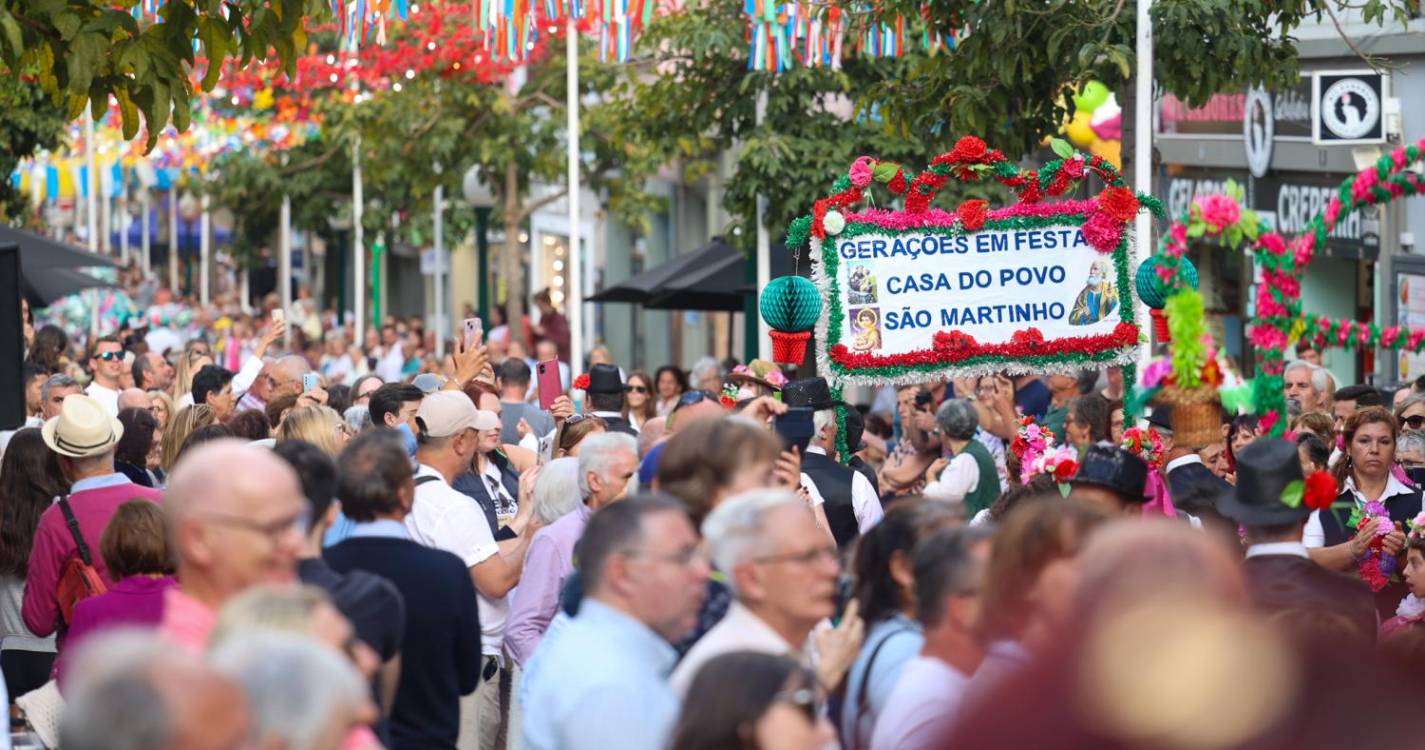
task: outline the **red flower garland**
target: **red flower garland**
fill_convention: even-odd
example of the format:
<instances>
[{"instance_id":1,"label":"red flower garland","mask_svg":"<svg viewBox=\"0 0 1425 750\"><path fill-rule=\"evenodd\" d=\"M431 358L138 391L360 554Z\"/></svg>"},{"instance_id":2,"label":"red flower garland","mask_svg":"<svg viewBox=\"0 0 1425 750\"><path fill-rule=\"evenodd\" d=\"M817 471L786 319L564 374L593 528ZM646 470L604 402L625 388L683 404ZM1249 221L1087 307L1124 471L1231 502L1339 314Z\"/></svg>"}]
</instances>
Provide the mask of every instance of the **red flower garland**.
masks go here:
<instances>
[{"instance_id":1,"label":"red flower garland","mask_svg":"<svg viewBox=\"0 0 1425 750\"><path fill-rule=\"evenodd\" d=\"M1101 210L1118 221L1125 223L1131 221L1140 210L1140 202L1130 189L1111 186L1106 188L1100 193L1098 200Z\"/></svg>"},{"instance_id":2,"label":"red flower garland","mask_svg":"<svg viewBox=\"0 0 1425 750\"><path fill-rule=\"evenodd\" d=\"M889 355L866 353L854 353L843 344L834 345L829 352L831 360L847 368L861 369L900 366L952 364L986 356L1022 359L1029 357L1074 354L1086 355L1107 350L1131 346L1137 343L1139 332L1138 326L1119 322L1112 333L1091 336L1071 337L1046 340L1041 332L1033 328L1015 332L1010 342L994 344L979 344L969 335L961 331L938 331L933 338L933 348Z\"/></svg>"},{"instance_id":3,"label":"red flower garland","mask_svg":"<svg viewBox=\"0 0 1425 750\"><path fill-rule=\"evenodd\" d=\"M984 226L988 213L988 201L980 199L965 200L959 207L957 213L961 227L966 231L978 231Z\"/></svg>"}]
</instances>

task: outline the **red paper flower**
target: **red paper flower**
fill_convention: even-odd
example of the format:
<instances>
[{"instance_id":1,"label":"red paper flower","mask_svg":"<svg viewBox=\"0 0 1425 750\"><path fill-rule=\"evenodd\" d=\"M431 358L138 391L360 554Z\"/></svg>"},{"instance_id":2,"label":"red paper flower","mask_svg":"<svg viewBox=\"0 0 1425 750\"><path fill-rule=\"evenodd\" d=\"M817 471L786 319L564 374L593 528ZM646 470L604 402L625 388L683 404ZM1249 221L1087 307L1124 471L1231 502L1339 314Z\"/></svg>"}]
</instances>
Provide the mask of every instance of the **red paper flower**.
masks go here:
<instances>
[{"instance_id":1,"label":"red paper flower","mask_svg":"<svg viewBox=\"0 0 1425 750\"><path fill-rule=\"evenodd\" d=\"M725 394L719 397L719 403L724 407L730 409L736 407L736 399Z\"/></svg>"},{"instance_id":2,"label":"red paper flower","mask_svg":"<svg viewBox=\"0 0 1425 750\"><path fill-rule=\"evenodd\" d=\"M978 345L977 340L971 335L959 330L947 332L943 331L936 334L935 339L936 347L943 350L958 350L974 348Z\"/></svg>"},{"instance_id":3,"label":"red paper flower","mask_svg":"<svg viewBox=\"0 0 1425 750\"><path fill-rule=\"evenodd\" d=\"M974 161L984 156L987 150L987 144L980 138L973 136L965 136L959 139L949 154L950 160L963 162L968 161Z\"/></svg>"},{"instance_id":4,"label":"red paper flower","mask_svg":"<svg viewBox=\"0 0 1425 750\"><path fill-rule=\"evenodd\" d=\"M1011 341L1024 346L1032 348L1043 344L1045 340L1043 332L1036 328L1033 327L1017 331L1012 334Z\"/></svg>"},{"instance_id":5,"label":"red paper flower","mask_svg":"<svg viewBox=\"0 0 1425 750\"><path fill-rule=\"evenodd\" d=\"M1133 219L1140 209L1140 203L1132 191L1126 188L1118 187L1108 187L1099 195L1098 200L1101 210L1122 222L1127 222Z\"/></svg>"},{"instance_id":6,"label":"red paper flower","mask_svg":"<svg viewBox=\"0 0 1425 750\"><path fill-rule=\"evenodd\" d=\"M1077 462L1072 460L1065 460L1056 464L1054 468L1053 475L1056 482L1067 482L1076 475L1079 467Z\"/></svg>"},{"instance_id":7,"label":"red paper flower","mask_svg":"<svg viewBox=\"0 0 1425 750\"><path fill-rule=\"evenodd\" d=\"M898 171L893 178L889 181L888 186L889 190L897 195L902 194L907 190L908 184L904 176L904 171Z\"/></svg>"},{"instance_id":8,"label":"red paper flower","mask_svg":"<svg viewBox=\"0 0 1425 750\"><path fill-rule=\"evenodd\" d=\"M573 382L573 388L579 390L587 390L590 384L590 376L586 373L582 373L576 377Z\"/></svg>"},{"instance_id":9,"label":"red paper flower","mask_svg":"<svg viewBox=\"0 0 1425 750\"><path fill-rule=\"evenodd\" d=\"M988 202L981 199L966 200L958 207L957 214L962 228L967 231L976 231L983 228L988 214Z\"/></svg>"},{"instance_id":10,"label":"red paper flower","mask_svg":"<svg viewBox=\"0 0 1425 750\"><path fill-rule=\"evenodd\" d=\"M1304 505L1313 510L1324 510L1329 508L1334 502L1338 493L1336 480L1328 471L1318 470L1306 478L1303 496Z\"/></svg>"}]
</instances>

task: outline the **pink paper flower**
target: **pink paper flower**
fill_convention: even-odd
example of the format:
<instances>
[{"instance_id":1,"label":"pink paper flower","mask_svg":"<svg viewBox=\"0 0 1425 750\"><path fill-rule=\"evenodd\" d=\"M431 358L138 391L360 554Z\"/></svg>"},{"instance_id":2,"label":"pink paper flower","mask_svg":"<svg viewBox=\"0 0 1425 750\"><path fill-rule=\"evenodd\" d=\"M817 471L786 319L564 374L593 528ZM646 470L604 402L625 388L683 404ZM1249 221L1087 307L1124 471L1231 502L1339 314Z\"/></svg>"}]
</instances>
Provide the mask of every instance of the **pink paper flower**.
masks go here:
<instances>
[{"instance_id":1,"label":"pink paper flower","mask_svg":"<svg viewBox=\"0 0 1425 750\"><path fill-rule=\"evenodd\" d=\"M1216 233L1220 233L1240 220L1241 216L1241 208L1237 201L1227 196L1215 194L1196 198L1193 202L1200 208L1204 222Z\"/></svg>"},{"instance_id":2,"label":"pink paper flower","mask_svg":"<svg viewBox=\"0 0 1425 750\"><path fill-rule=\"evenodd\" d=\"M851 181L854 186L863 188L871 183L873 176L873 160L867 156L862 156L857 158L850 168L849 175Z\"/></svg>"},{"instance_id":3,"label":"pink paper flower","mask_svg":"<svg viewBox=\"0 0 1425 750\"><path fill-rule=\"evenodd\" d=\"M1170 233L1174 245L1180 246L1185 246L1187 239L1187 226L1181 223L1173 223Z\"/></svg>"},{"instance_id":4,"label":"pink paper flower","mask_svg":"<svg viewBox=\"0 0 1425 750\"><path fill-rule=\"evenodd\" d=\"M1285 241L1281 235L1275 232L1270 232L1259 237L1258 243L1273 255L1280 256L1286 252L1286 245Z\"/></svg>"},{"instance_id":5,"label":"pink paper flower","mask_svg":"<svg viewBox=\"0 0 1425 750\"><path fill-rule=\"evenodd\" d=\"M1333 196L1328 203L1324 213L1324 217L1329 225L1334 225L1338 218L1342 209L1342 204L1338 196Z\"/></svg>"},{"instance_id":6,"label":"pink paper flower","mask_svg":"<svg viewBox=\"0 0 1425 750\"><path fill-rule=\"evenodd\" d=\"M1087 243L1101 252L1107 253L1115 251L1122 238L1123 223L1107 213L1098 210L1091 215L1081 228Z\"/></svg>"}]
</instances>

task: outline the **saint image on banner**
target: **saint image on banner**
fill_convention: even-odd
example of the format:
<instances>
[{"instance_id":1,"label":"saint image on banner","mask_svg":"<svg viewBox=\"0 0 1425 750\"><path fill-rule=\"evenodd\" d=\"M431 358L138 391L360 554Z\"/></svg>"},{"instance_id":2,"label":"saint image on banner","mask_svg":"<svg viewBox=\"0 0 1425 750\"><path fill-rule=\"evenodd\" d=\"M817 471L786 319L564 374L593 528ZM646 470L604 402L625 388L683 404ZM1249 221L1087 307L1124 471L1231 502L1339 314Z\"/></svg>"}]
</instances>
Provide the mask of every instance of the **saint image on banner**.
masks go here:
<instances>
[{"instance_id":1,"label":"saint image on banner","mask_svg":"<svg viewBox=\"0 0 1425 750\"><path fill-rule=\"evenodd\" d=\"M1112 281L1113 266L1109 260L1101 258L1093 262L1084 288L1079 292L1069 316L1069 324L1077 326L1090 325L1100 322L1114 313L1118 305L1118 293Z\"/></svg>"},{"instance_id":2,"label":"saint image on banner","mask_svg":"<svg viewBox=\"0 0 1425 750\"><path fill-rule=\"evenodd\" d=\"M850 295L850 304L855 305L877 304L878 299L876 279L869 267L863 264L851 265L848 277L848 284Z\"/></svg>"},{"instance_id":3,"label":"saint image on banner","mask_svg":"<svg viewBox=\"0 0 1425 750\"><path fill-rule=\"evenodd\" d=\"M857 352L867 352L879 350L882 344L879 325L880 319L880 312L878 307L850 308L853 333L850 349Z\"/></svg>"}]
</instances>

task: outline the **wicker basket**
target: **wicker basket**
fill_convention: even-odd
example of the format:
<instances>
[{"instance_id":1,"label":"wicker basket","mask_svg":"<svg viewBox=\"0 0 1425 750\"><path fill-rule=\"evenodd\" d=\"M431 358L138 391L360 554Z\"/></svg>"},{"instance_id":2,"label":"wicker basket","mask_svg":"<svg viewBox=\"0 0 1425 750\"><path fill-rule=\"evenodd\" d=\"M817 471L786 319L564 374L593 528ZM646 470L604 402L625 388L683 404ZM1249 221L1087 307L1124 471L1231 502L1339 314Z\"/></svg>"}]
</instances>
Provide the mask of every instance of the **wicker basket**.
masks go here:
<instances>
[{"instance_id":1,"label":"wicker basket","mask_svg":"<svg viewBox=\"0 0 1425 750\"><path fill-rule=\"evenodd\" d=\"M1191 389L1182 389L1175 386L1165 386L1153 401L1155 406L1171 408L1174 444L1183 447L1200 447L1223 440L1222 425L1222 407L1216 388L1202 387Z\"/></svg>"}]
</instances>

